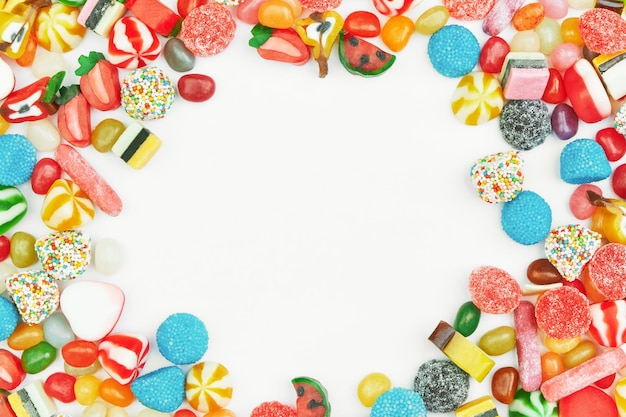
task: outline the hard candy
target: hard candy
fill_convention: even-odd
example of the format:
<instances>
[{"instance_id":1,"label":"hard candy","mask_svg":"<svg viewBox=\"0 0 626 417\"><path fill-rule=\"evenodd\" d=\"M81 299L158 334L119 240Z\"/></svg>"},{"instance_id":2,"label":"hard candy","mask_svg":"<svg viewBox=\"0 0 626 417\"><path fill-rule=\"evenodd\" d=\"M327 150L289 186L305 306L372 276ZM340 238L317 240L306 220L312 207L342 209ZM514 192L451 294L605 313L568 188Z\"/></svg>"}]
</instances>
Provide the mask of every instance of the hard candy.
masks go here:
<instances>
[{"instance_id":1,"label":"hard candy","mask_svg":"<svg viewBox=\"0 0 626 417\"><path fill-rule=\"evenodd\" d=\"M206 413L227 406L231 399L233 386L229 371L222 365L218 363L210 361L204 361L196 364L191 367L187 373L185 385L185 396L191 407L198 411Z\"/></svg>"},{"instance_id":2,"label":"hard candy","mask_svg":"<svg viewBox=\"0 0 626 417\"><path fill-rule=\"evenodd\" d=\"M51 229L59 231L78 228L93 220L95 213L94 204L83 190L74 182L68 179L57 179L50 185L45 194L41 210L41 217L43 222Z\"/></svg>"},{"instance_id":3,"label":"hard candy","mask_svg":"<svg viewBox=\"0 0 626 417\"><path fill-rule=\"evenodd\" d=\"M98 360L105 371L117 382L125 385L130 383L138 377L146 362L150 346L149 341L145 336L140 334L120 333L107 335L98 345Z\"/></svg>"},{"instance_id":4,"label":"hard candy","mask_svg":"<svg viewBox=\"0 0 626 417\"><path fill-rule=\"evenodd\" d=\"M499 116L504 105L504 95L499 81L494 75L486 72L472 72L462 77L457 85L452 98L452 110L457 119L468 125L478 125L489 121Z\"/></svg>"},{"instance_id":5,"label":"hard candy","mask_svg":"<svg viewBox=\"0 0 626 417\"><path fill-rule=\"evenodd\" d=\"M560 416L558 404L555 402L550 402L546 400L540 391L527 392L521 389L516 392L514 400L509 406L509 417L558 417Z\"/></svg>"},{"instance_id":6,"label":"hard candy","mask_svg":"<svg viewBox=\"0 0 626 417\"><path fill-rule=\"evenodd\" d=\"M44 270L52 277L58 280L72 280L77 278L85 272L91 260L91 238L78 230L65 230L43 236L36 240L35 245L35 250Z\"/></svg>"},{"instance_id":7,"label":"hard candy","mask_svg":"<svg viewBox=\"0 0 626 417\"><path fill-rule=\"evenodd\" d=\"M27 213L28 205L26 198L18 188L9 186L4 186L0 185L0 213L2 213L3 219L0 223L0 234L4 234L20 222Z\"/></svg>"},{"instance_id":8,"label":"hard candy","mask_svg":"<svg viewBox=\"0 0 626 417\"><path fill-rule=\"evenodd\" d=\"M135 16L125 16L118 20L112 28L108 44L108 60L114 65L120 68L127 69L134 69L144 67L156 59L159 55L161 51L161 45L156 33Z\"/></svg>"},{"instance_id":9,"label":"hard candy","mask_svg":"<svg viewBox=\"0 0 626 417\"><path fill-rule=\"evenodd\" d=\"M39 159L35 165L31 179L31 187L34 193L40 195L45 195L56 180L60 179L62 174L62 170L59 164L52 158L46 157Z\"/></svg>"},{"instance_id":10,"label":"hard candy","mask_svg":"<svg viewBox=\"0 0 626 417\"><path fill-rule=\"evenodd\" d=\"M12 298L24 322L30 324L35 324L40 323L56 310L59 304L59 288L56 281L41 270L34 270L17 273L7 278L6 283L8 293Z\"/></svg>"},{"instance_id":11,"label":"hard candy","mask_svg":"<svg viewBox=\"0 0 626 417\"><path fill-rule=\"evenodd\" d=\"M420 4L422 0L402 0L398 1L390 0L373 0L374 6L378 12L385 16L390 16L401 15Z\"/></svg>"},{"instance_id":12,"label":"hard candy","mask_svg":"<svg viewBox=\"0 0 626 417\"><path fill-rule=\"evenodd\" d=\"M78 22L78 16L80 11L80 7L71 6L60 3L53 3L52 5L40 9L36 19L34 28L38 44L47 50L54 52L63 53L71 51L80 44L86 32L86 28Z\"/></svg>"},{"instance_id":13,"label":"hard candy","mask_svg":"<svg viewBox=\"0 0 626 417\"><path fill-rule=\"evenodd\" d=\"M590 304L591 319L592 317L589 333L596 342L602 346L616 347L626 342L626 301L622 299L618 300L613 300Z\"/></svg>"},{"instance_id":14,"label":"hard candy","mask_svg":"<svg viewBox=\"0 0 626 417\"><path fill-rule=\"evenodd\" d=\"M63 290L60 299L60 305L73 331L78 338L94 341L99 340L111 332L119 319L124 305L125 298L124 294L120 288L112 284L104 282L83 280L84 281L74 281Z\"/></svg>"},{"instance_id":15,"label":"hard candy","mask_svg":"<svg viewBox=\"0 0 626 417\"><path fill-rule=\"evenodd\" d=\"M184 44L179 38L171 38L166 41L163 50L163 54L166 61L173 70L180 72L186 72L192 70L195 65L195 56Z\"/></svg>"}]
</instances>

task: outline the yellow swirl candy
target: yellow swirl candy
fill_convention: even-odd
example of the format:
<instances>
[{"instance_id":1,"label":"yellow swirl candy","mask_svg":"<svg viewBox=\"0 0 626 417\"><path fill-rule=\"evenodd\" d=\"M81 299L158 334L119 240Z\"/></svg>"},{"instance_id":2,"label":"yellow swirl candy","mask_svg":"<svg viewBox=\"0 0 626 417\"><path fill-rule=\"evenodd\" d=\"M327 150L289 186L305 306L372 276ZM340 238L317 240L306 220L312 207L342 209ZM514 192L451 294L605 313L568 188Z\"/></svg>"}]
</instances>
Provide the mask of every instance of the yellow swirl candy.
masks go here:
<instances>
[{"instance_id":1,"label":"yellow swirl candy","mask_svg":"<svg viewBox=\"0 0 626 417\"><path fill-rule=\"evenodd\" d=\"M482 72L472 72L462 77L457 86L454 92L452 100L452 110L455 116L462 122L468 125L479 125L500 116L504 103L504 98L500 82L493 74Z\"/></svg>"},{"instance_id":2,"label":"yellow swirl candy","mask_svg":"<svg viewBox=\"0 0 626 417\"><path fill-rule=\"evenodd\" d=\"M57 231L67 230L77 228L93 220L95 213L95 209L93 203L88 197L73 181L65 179L57 179L50 187L44 198L42 206L41 215L42 221L50 228Z\"/></svg>"},{"instance_id":3,"label":"yellow swirl candy","mask_svg":"<svg viewBox=\"0 0 626 417\"><path fill-rule=\"evenodd\" d=\"M63 53L73 50L82 40L86 32L86 28L79 23L77 19L80 11L80 8L65 5L61 3L53 3L52 5L41 9L35 22L35 32L38 43L47 50L52 52Z\"/></svg>"},{"instance_id":4,"label":"yellow swirl candy","mask_svg":"<svg viewBox=\"0 0 626 417\"><path fill-rule=\"evenodd\" d=\"M225 407L230 401L232 397L232 384L229 372L224 366L215 362L208 361L195 364L188 372L186 378L186 397L190 405L196 410L205 413Z\"/></svg>"}]
</instances>

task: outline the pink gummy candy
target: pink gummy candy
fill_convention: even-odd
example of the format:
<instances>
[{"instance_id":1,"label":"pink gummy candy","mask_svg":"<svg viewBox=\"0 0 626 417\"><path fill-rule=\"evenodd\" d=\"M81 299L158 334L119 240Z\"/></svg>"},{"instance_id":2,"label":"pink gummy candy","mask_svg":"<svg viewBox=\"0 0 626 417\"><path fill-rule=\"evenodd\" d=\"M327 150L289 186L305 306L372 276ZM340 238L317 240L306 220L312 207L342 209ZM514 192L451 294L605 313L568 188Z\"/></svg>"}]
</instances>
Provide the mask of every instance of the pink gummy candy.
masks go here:
<instances>
[{"instance_id":1,"label":"pink gummy candy","mask_svg":"<svg viewBox=\"0 0 626 417\"><path fill-rule=\"evenodd\" d=\"M484 32L489 35L495 36L502 32L511 21L516 11L524 5L524 0L498 0L485 17L482 27Z\"/></svg>"},{"instance_id":2,"label":"pink gummy candy","mask_svg":"<svg viewBox=\"0 0 626 417\"><path fill-rule=\"evenodd\" d=\"M516 333L516 345L518 361L518 369L521 386L525 391L530 392L539 390L542 382L541 357L540 348L537 332L537 328L533 303L527 301L521 301L519 305L514 311L514 321Z\"/></svg>"}]
</instances>

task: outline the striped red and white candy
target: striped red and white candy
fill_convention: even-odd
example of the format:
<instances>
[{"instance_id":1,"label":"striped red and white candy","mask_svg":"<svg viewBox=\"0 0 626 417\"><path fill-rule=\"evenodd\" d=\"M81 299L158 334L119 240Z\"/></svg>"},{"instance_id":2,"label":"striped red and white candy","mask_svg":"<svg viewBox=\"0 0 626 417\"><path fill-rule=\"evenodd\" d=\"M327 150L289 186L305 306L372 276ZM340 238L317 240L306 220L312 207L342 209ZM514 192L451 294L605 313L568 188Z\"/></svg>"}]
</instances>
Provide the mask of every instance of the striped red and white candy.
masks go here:
<instances>
[{"instance_id":1,"label":"striped red and white candy","mask_svg":"<svg viewBox=\"0 0 626 417\"><path fill-rule=\"evenodd\" d=\"M100 341L98 348L98 359L103 369L115 380L123 385L129 384L139 375L145 364L149 350L149 341L145 336L137 334L121 333L115 333L107 336Z\"/></svg>"},{"instance_id":2,"label":"striped red and white candy","mask_svg":"<svg viewBox=\"0 0 626 417\"><path fill-rule=\"evenodd\" d=\"M155 60L159 55L161 51L161 45L156 33L135 16L125 16L116 22L111 31L108 44L108 60L114 65L120 68L129 69L135 69L144 67Z\"/></svg>"},{"instance_id":3,"label":"striped red and white candy","mask_svg":"<svg viewBox=\"0 0 626 417\"><path fill-rule=\"evenodd\" d=\"M377 10L377 11L386 16L390 16L401 15L421 3L422 0L373 0L373 4Z\"/></svg>"},{"instance_id":4,"label":"striped red and white candy","mask_svg":"<svg viewBox=\"0 0 626 417\"><path fill-rule=\"evenodd\" d=\"M626 301L621 299L619 300L606 301L590 305L590 311L592 319L589 332L593 339L600 345L610 347L616 347L626 343Z\"/></svg>"}]
</instances>

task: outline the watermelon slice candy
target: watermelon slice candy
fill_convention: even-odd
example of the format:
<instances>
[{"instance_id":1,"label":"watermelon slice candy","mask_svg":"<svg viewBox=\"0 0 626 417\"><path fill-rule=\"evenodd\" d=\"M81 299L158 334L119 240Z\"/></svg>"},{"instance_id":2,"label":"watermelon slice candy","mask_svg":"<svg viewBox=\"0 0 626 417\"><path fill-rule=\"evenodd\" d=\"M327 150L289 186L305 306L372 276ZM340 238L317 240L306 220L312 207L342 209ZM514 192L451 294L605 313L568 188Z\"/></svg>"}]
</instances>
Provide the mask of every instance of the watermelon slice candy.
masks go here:
<instances>
[{"instance_id":1,"label":"watermelon slice candy","mask_svg":"<svg viewBox=\"0 0 626 417\"><path fill-rule=\"evenodd\" d=\"M344 30L340 31L339 46L339 55L342 65L351 73L368 77L379 75L388 70L395 62L396 56L383 50L377 46Z\"/></svg>"},{"instance_id":2,"label":"watermelon slice candy","mask_svg":"<svg viewBox=\"0 0 626 417\"><path fill-rule=\"evenodd\" d=\"M328 402L326 389L321 385L319 381L309 377L298 377L291 380L297 395L296 407L297 417L330 417L330 403Z\"/></svg>"}]
</instances>

